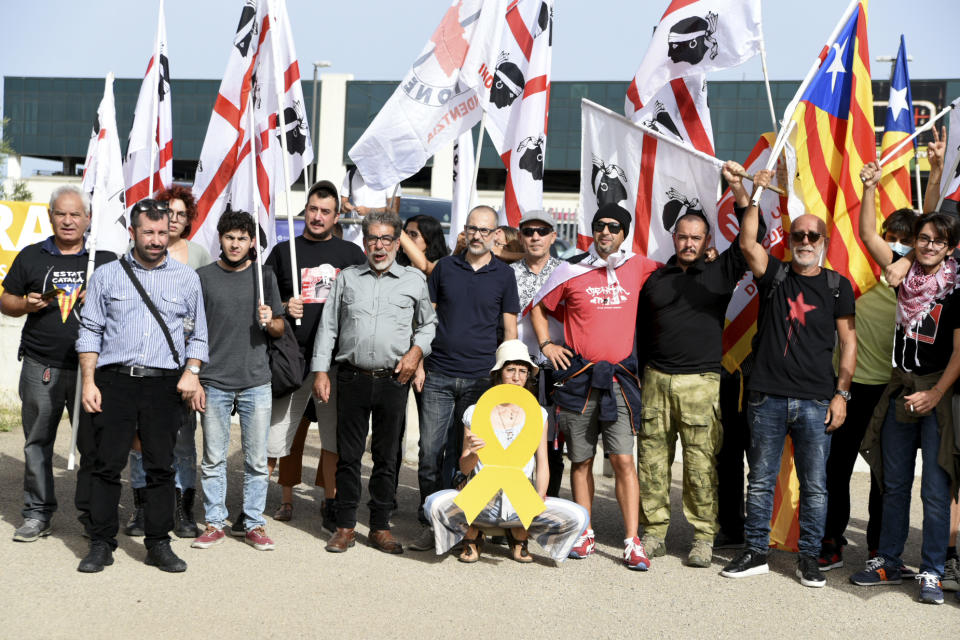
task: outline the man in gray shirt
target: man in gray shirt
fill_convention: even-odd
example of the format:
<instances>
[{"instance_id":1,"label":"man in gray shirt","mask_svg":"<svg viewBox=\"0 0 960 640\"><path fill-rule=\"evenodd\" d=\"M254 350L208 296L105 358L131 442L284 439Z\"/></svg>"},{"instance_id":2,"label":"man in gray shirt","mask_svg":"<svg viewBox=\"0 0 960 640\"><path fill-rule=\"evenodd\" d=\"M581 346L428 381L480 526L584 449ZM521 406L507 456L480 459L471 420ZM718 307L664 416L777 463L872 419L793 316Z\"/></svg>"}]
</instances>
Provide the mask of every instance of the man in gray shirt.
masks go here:
<instances>
[{"instance_id":1,"label":"man in gray shirt","mask_svg":"<svg viewBox=\"0 0 960 640\"><path fill-rule=\"evenodd\" d=\"M361 462L372 412L372 442L373 468L369 482L370 504L370 541L372 546L387 553L402 553L402 546L389 531L389 518L394 503L398 453L410 382L422 358L429 353L437 322L423 274L417 269L400 266L395 262L402 225L400 218L393 212L369 213L362 221L363 240L368 260L366 264L345 268L335 280L324 308L314 349L311 369L315 372L314 395L322 402L329 401L331 381L328 374L336 344L338 425L337 432L338 461L337 468L336 531L325 548L330 552L343 552L355 544L355 528L361 488Z\"/></svg>"},{"instance_id":2,"label":"man in gray shirt","mask_svg":"<svg viewBox=\"0 0 960 640\"><path fill-rule=\"evenodd\" d=\"M231 414L235 407L240 419L242 451L244 462L242 533L246 542L258 550L272 550L275 543L266 535L263 514L268 490L267 448L272 402L271 373L267 352L267 336L280 337L284 330L283 310L275 274L270 268L263 268L262 299L255 266L250 259L250 251L257 236L253 218L244 211L226 211L217 224L221 248L219 260L198 270L209 328L209 362L199 372L204 397L201 422L204 448L201 466L206 530L192 542L191 547L204 549L224 541L225 534L223 530L227 513L224 501L227 487L226 465L230 442Z\"/></svg>"}]
</instances>

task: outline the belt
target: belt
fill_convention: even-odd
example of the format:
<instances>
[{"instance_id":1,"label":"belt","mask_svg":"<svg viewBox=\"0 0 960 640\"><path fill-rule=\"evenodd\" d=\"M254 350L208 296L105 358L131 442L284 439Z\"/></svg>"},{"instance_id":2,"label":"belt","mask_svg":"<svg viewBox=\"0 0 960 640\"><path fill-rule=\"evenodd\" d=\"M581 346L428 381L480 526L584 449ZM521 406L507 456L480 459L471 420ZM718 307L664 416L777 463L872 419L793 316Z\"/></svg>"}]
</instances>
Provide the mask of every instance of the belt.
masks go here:
<instances>
[{"instance_id":1,"label":"belt","mask_svg":"<svg viewBox=\"0 0 960 640\"><path fill-rule=\"evenodd\" d=\"M176 369L170 369L154 368L137 366L113 365L109 365L102 368L103 371L108 371L125 375L136 378L149 377L164 377L180 375L180 371Z\"/></svg>"},{"instance_id":2,"label":"belt","mask_svg":"<svg viewBox=\"0 0 960 640\"><path fill-rule=\"evenodd\" d=\"M355 371L363 375L376 379L393 377L395 370L386 368L369 370L357 367L347 364L340 364L340 367L351 371Z\"/></svg>"}]
</instances>

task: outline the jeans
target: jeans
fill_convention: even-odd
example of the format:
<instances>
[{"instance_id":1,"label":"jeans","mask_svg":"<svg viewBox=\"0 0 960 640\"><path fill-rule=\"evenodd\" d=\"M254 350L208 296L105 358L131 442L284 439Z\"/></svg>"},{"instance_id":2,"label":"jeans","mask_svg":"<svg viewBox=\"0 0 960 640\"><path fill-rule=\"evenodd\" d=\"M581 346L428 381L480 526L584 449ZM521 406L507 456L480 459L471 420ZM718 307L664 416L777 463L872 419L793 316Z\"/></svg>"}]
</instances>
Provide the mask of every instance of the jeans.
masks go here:
<instances>
[{"instance_id":1,"label":"jeans","mask_svg":"<svg viewBox=\"0 0 960 640\"><path fill-rule=\"evenodd\" d=\"M338 399L337 447L338 457L336 476L336 527L351 529L356 526L358 506L362 490L361 481L362 457L366 447L366 436L372 425L371 450L373 465L369 480L370 531L388 530L396 493L397 461L401 435L405 420L409 383L402 384L392 377L374 378L342 363L337 373Z\"/></svg>"},{"instance_id":2,"label":"jeans","mask_svg":"<svg viewBox=\"0 0 960 640\"><path fill-rule=\"evenodd\" d=\"M205 384L206 408L201 417L201 426L203 433L203 458L201 464L201 481L203 489L205 517L207 523L222 528L227 517L226 501L227 483L227 460L230 443L231 413L235 401L240 421L242 454L244 462L243 489L243 510L245 527L248 531L266 524L263 514L265 506L269 481L267 466L267 439L269 434L272 396L270 383L237 391L225 391Z\"/></svg>"},{"instance_id":3,"label":"jeans","mask_svg":"<svg viewBox=\"0 0 960 640\"><path fill-rule=\"evenodd\" d=\"M19 395L22 403L21 414L24 437L24 471L22 516L48 522L57 508L52 467L53 448L59 423L65 407L72 419L73 405L76 389L76 369L49 368L50 376L49 382L43 382L43 373L47 366L29 357L24 356L19 383Z\"/></svg>"},{"instance_id":4,"label":"jeans","mask_svg":"<svg viewBox=\"0 0 960 640\"><path fill-rule=\"evenodd\" d=\"M422 506L427 496L445 488L451 488L461 452L463 435L462 416L466 409L475 403L491 384L488 377L472 379L451 377L432 369L426 373L420 409L419 465L418 472L420 499L418 518L422 524L430 524Z\"/></svg>"},{"instance_id":5,"label":"jeans","mask_svg":"<svg viewBox=\"0 0 960 640\"><path fill-rule=\"evenodd\" d=\"M197 417L195 412L184 406L181 425L178 431L174 452L173 468L175 475L175 488L182 490L195 488L197 459L195 440ZM146 487L146 480L141 453L131 449L129 462L131 488L138 489Z\"/></svg>"},{"instance_id":6,"label":"jeans","mask_svg":"<svg viewBox=\"0 0 960 640\"><path fill-rule=\"evenodd\" d=\"M950 478L937 462L940 440L939 427L936 413L919 418L913 424L896 421L895 399L891 399L881 433L884 490L883 497L883 517L880 534L879 554L899 564L908 534L911 496L917 445L921 450L922 461L921 492L923 514L920 571L935 573L942 578L949 538L950 508Z\"/></svg>"},{"instance_id":7,"label":"jeans","mask_svg":"<svg viewBox=\"0 0 960 640\"><path fill-rule=\"evenodd\" d=\"M794 446L794 460L800 487L799 522L800 535L798 547L801 554L817 558L821 548L827 508L826 466L831 440L824 423L829 404L828 400L801 399L751 392L748 407L748 419L751 431L751 439L748 454L749 472L744 533L748 548L766 553L769 545L770 522L773 510L775 485L780 466L785 437L791 435Z\"/></svg>"}]
</instances>

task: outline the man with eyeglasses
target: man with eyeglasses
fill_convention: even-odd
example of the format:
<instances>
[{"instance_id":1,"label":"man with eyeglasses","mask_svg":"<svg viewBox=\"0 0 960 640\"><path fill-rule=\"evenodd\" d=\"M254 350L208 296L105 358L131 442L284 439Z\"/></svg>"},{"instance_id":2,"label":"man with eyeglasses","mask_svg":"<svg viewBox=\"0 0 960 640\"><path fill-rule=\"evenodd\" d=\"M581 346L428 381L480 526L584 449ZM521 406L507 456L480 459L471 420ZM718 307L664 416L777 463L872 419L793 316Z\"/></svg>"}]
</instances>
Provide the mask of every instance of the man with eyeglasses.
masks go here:
<instances>
[{"instance_id":1,"label":"man with eyeglasses","mask_svg":"<svg viewBox=\"0 0 960 640\"><path fill-rule=\"evenodd\" d=\"M624 522L624 564L631 570L646 570L651 566L638 534L639 488L633 458L633 436L640 420L640 393L634 339L639 293L646 280L661 265L621 247L628 233L632 218L629 212L617 204L610 203L599 207L592 220L593 242L587 252L557 267L534 299L531 319L541 351L553 367L553 400L559 408L557 422L564 435L572 467L571 483L574 500L590 512L593 501L593 463L599 438L614 470L616 495ZM596 538L589 523L575 544L570 557L585 558L594 552ZM551 335L548 314L563 318L563 340Z\"/></svg>"},{"instance_id":2,"label":"man with eyeglasses","mask_svg":"<svg viewBox=\"0 0 960 640\"><path fill-rule=\"evenodd\" d=\"M390 554L403 553L402 544L391 534L389 521L395 498L400 440L404 424L410 382L423 356L428 355L435 333L436 317L422 271L395 263L402 226L401 218L389 210L365 214L362 222L363 240L367 253L367 263L342 270L335 281L325 305L310 367L316 374L312 392L322 403L331 400L331 360L336 361L338 427L337 432L337 468L336 531L325 547L328 552L343 552L354 545L358 503L361 495L361 462L371 424L373 465L369 482L370 532L368 538L372 547Z\"/></svg>"},{"instance_id":3,"label":"man with eyeglasses","mask_svg":"<svg viewBox=\"0 0 960 640\"><path fill-rule=\"evenodd\" d=\"M24 441L23 523L14 533L13 540L21 542L31 542L51 534L51 519L57 508L52 467L53 447L59 423L65 407L72 418L76 385L77 357L74 345L79 325L79 312L85 293L86 268L89 257L84 246L84 235L91 221L88 196L75 186L64 186L55 190L50 199L48 214L53 234L41 242L23 248L16 256L2 282L3 292L0 296L0 312L11 317L26 317L17 356L22 362L19 384ZM78 509L85 528L89 525L85 490L89 484L90 458L84 455L78 477ZM112 253L100 251L97 255L97 265L116 258ZM88 435L88 426L81 416L81 434ZM87 438L81 438L78 443L83 453Z\"/></svg>"},{"instance_id":4,"label":"man with eyeglasses","mask_svg":"<svg viewBox=\"0 0 960 640\"><path fill-rule=\"evenodd\" d=\"M769 254L757 240L758 208L751 203L743 217L739 245L758 284L759 315L753 348L755 363L748 384L748 422L751 430L745 528L746 547L720 574L727 578L740 578L768 573L767 555L775 486L786 435L791 435L800 490L799 521L799 552L796 574L804 587L824 587L825 579L817 563L827 514L826 463L830 452L831 433L843 424L856 360L855 307L852 287L845 277L820 266L826 247L826 223L809 213L792 220L789 243L793 261L785 264ZM773 172L760 170L755 177L755 188L769 186ZM836 342L840 351L838 375L834 377L833 354Z\"/></svg>"},{"instance_id":5,"label":"man with eyeglasses","mask_svg":"<svg viewBox=\"0 0 960 640\"><path fill-rule=\"evenodd\" d=\"M168 533L174 526L173 448L181 421L181 402L189 403L193 409L200 409L199 365L208 359L207 329L199 278L192 269L168 257L169 211L165 203L146 198L131 208L130 232L134 248L121 259L93 272L76 344L83 381L82 405L91 415L95 460L91 493L91 543L89 553L78 565L78 572L98 572L112 563L119 523L117 511L121 488L120 477L135 433L140 436L146 473L145 531L146 563L168 572L184 572L187 566L171 549Z\"/></svg>"},{"instance_id":6,"label":"man with eyeglasses","mask_svg":"<svg viewBox=\"0 0 960 640\"><path fill-rule=\"evenodd\" d=\"M673 231L674 255L647 280L640 294L636 335L639 359L645 363L643 375L643 427L637 435L637 461L640 490L640 523L644 526L643 546L651 558L666 555L665 539L671 517L671 468L678 436L683 446L683 513L694 529L694 540L686 562L691 567L710 567L718 514L716 457L721 441L720 409L719 405L722 339L726 309L737 285L749 267L736 239L716 260L708 263L703 257L712 240L710 224L700 211L679 216ZM737 163L727 162L722 172L736 194L742 190Z\"/></svg>"},{"instance_id":7,"label":"man with eyeglasses","mask_svg":"<svg viewBox=\"0 0 960 640\"><path fill-rule=\"evenodd\" d=\"M440 258L428 279L430 297L437 312L438 324L431 354L425 361L426 374L421 398L418 482L420 495L418 514L422 529L409 548L422 552L434 548L434 536L423 508L424 500L434 492L452 485L456 464L462 449L462 416L467 407L475 403L489 386L489 371L493 368L498 341L498 327L502 321L504 340L517 339L517 315L520 310L516 280L510 267L491 254L498 220L496 212L490 207L481 205L470 211L464 229L466 250L462 253Z\"/></svg>"}]
</instances>

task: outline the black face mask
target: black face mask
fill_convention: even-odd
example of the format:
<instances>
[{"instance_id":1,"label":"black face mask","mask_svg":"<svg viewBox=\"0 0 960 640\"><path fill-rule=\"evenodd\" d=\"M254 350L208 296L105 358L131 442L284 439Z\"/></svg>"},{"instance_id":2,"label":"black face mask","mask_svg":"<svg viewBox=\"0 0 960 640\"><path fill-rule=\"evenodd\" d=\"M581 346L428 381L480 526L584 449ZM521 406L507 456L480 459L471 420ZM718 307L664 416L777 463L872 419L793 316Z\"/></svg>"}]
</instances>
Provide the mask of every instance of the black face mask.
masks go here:
<instances>
[{"instance_id":1,"label":"black face mask","mask_svg":"<svg viewBox=\"0 0 960 640\"><path fill-rule=\"evenodd\" d=\"M221 250L220 259L229 267L234 269L241 266L250 259L249 254L243 257L237 261L231 261L227 256L223 250Z\"/></svg>"}]
</instances>

